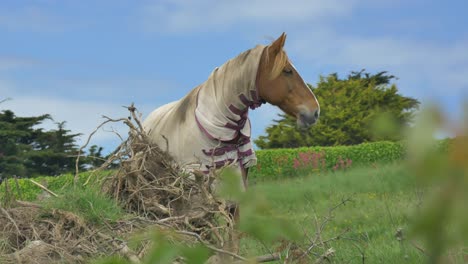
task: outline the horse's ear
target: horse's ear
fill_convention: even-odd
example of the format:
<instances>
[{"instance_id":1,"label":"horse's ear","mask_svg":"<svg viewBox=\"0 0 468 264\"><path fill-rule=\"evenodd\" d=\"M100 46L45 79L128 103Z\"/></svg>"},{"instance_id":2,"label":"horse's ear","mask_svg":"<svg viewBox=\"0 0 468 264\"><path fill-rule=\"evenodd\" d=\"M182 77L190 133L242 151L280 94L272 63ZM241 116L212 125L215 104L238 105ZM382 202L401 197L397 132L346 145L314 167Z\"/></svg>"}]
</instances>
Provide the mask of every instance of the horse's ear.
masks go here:
<instances>
[{"instance_id":1,"label":"horse's ear","mask_svg":"<svg viewBox=\"0 0 468 264\"><path fill-rule=\"evenodd\" d=\"M280 51L281 51L284 46L286 39L286 34L283 32L280 37L273 42L270 46L270 51L275 54L276 54Z\"/></svg>"}]
</instances>

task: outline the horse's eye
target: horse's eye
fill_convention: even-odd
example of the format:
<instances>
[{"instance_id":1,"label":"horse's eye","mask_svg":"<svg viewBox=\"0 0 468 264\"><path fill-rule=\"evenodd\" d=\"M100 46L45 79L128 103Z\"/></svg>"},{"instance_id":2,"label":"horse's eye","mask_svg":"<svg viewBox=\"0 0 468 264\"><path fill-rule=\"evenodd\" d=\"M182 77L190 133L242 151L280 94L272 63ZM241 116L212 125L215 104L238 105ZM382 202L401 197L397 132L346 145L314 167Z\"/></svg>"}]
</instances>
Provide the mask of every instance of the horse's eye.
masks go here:
<instances>
[{"instance_id":1,"label":"horse's eye","mask_svg":"<svg viewBox=\"0 0 468 264\"><path fill-rule=\"evenodd\" d=\"M288 75L293 73L292 69L288 68L284 68L286 69L283 69L283 71L285 74L289 74Z\"/></svg>"}]
</instances>

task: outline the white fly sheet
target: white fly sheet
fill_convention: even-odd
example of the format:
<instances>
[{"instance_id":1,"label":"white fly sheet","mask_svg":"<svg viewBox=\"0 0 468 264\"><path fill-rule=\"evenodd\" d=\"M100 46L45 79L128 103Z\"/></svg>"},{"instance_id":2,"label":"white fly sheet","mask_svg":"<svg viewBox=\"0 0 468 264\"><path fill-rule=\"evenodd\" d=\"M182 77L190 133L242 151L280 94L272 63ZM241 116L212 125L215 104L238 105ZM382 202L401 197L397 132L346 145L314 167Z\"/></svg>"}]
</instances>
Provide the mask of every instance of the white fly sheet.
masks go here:
<instances>
[{"instance_id":1,"label":"white fly sheet","mask_svg":"<svg viewBox=\"0 0 468 264\"><path fill-rule=\"evenodd\" d=\"M253 109L261 105L256 88L257 71L264 47L260 45L230 60L212 72L207 81L197 87L180 100L164 105L152 112L143 123L144 128L150 139L164 150L168 151L182 167L208 172L210 168L214 168L233 163L238 164L238 168L255 166L257 160L250 140L251 134L251 128L248 113L249 108ZM238 142L231 142L238 137Z\"/></svg>"}]
</instances>

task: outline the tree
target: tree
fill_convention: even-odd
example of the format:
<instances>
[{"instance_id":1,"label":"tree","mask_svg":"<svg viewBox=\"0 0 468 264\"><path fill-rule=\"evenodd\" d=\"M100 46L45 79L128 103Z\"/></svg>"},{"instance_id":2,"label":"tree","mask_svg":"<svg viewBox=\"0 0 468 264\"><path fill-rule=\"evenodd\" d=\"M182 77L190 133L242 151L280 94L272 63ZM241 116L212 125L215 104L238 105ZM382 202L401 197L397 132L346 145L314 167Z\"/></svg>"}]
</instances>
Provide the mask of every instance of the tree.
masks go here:
<instances>
[{"instance_id":1,"label":"tree","mask_svg":"<svg viewBox=\"0 0 468 264\"><path fill-rule=\"evenodd\" d=\"M5 110L0 113L0 174L4 178L13 175L17 175L20 177L30 177L36 175L56 175L70 171L74 168L77 151L75 140L81 134L71 134L70 131L65 129L65 122L57 123L57 129L46 131L36 126L47 120L52 120L51 116L47 114L35 117L17 117L11 110Z\"/></svg>"},{"instance_id":2,"label":"tree","mask_svg":"<svg viewBox=\"0 0 468 264\"><path fill-rule=\"evenodd\" d=\"M50 115L43 115L35 117L16 117L13 112L9 110L6 110L0 113L0 174L5 175L24 175L28 174L27 163L28 163L27 156L24 154L33 150L34 146L34 139L43 131L40 129L33 129L33 127L40 124L45 120L50 119Z\"/></svg>"},{"instance_id":3,"label":"tree","mask_svg":"<svg viewBox=\"0 0 468 264\"><path fill-rule=\"evenodd\" d=\"M57 128L52 130L40 133L35 140L33 147L33 151L24 154L28 157L28 166L35 174L52 176L61 174L75 170L75 162L78 149L76 145L76 137L82 135L78 133L72 134L70 130L65 129L65 122L56 122ZM80 167L83 163L79 163Z\"/></svg>"},{"instance_id":4,"label":"tree","mask_svg":"<svg viewBox=\"0 0 468 264\"><path fill-rule=\"evenodd\" d=\"M303 146L319 146L350 145L379 140L399 140L403 137L401 133L394 133L381 136L374 134L375 128L371 125L383 115L396 126L396 131L400 131L409 125L412 119L414 112L419 106L418 100L400 95L396 85L390 83L396 77L384 71L373 75L363 71L353 72L344 79L340 79L336 73L330 75L326 77L321 76L317 87L309 86L313 91L319 101L321 109L319 123L304 131L296 128L296 121L292 118L283 114L279 115L280 119L274 120L274 124L268 127L265 136L260 136L255 142L259 148L291 148Z\"/></svg>"}]
</instances>

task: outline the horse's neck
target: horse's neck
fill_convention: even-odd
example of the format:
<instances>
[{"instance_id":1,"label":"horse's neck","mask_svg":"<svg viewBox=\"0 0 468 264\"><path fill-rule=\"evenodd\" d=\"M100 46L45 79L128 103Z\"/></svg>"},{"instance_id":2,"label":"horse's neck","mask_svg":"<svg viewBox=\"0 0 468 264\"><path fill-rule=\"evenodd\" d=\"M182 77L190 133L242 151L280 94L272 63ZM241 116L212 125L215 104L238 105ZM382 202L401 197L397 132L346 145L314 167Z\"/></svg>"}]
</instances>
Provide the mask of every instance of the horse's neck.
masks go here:
<instances>
[{"instance_id":1,"label":"horse's neck","mask_svg":"<svg viewBox=\"0 0 468 264\"><path fill-rule=\"evenodd\" d=\"M258 46L255 48L247 51L241 54L237 57L224 64L213 72L211 77L215 85L213 88L218 90L217 92L222 95L223 104L218 106L226 108L233 106L243 112L248 110L248 108L254 109L261 105L256 86L256 82L257 72L259 67L261 55L264 47L262 46Z\"/></svg>"},{"instance_id":2,"label":"horse's neck","mask_svg":"<svg viewBox=\"0 0 468 264\"><path fill-rule=\"evenodd\" d=\"M247 116L249 108L253 109L261 105L258 97L255 83L259 62L263 48L261 47L256 47L227 62L220 67L214 70L207 81L202 86L198 94L198 103L196 111L197 122L210 137L221 139L222 141L233 140L240 134L250 137L250 125Z\"/></svg>"}]
</instances>

